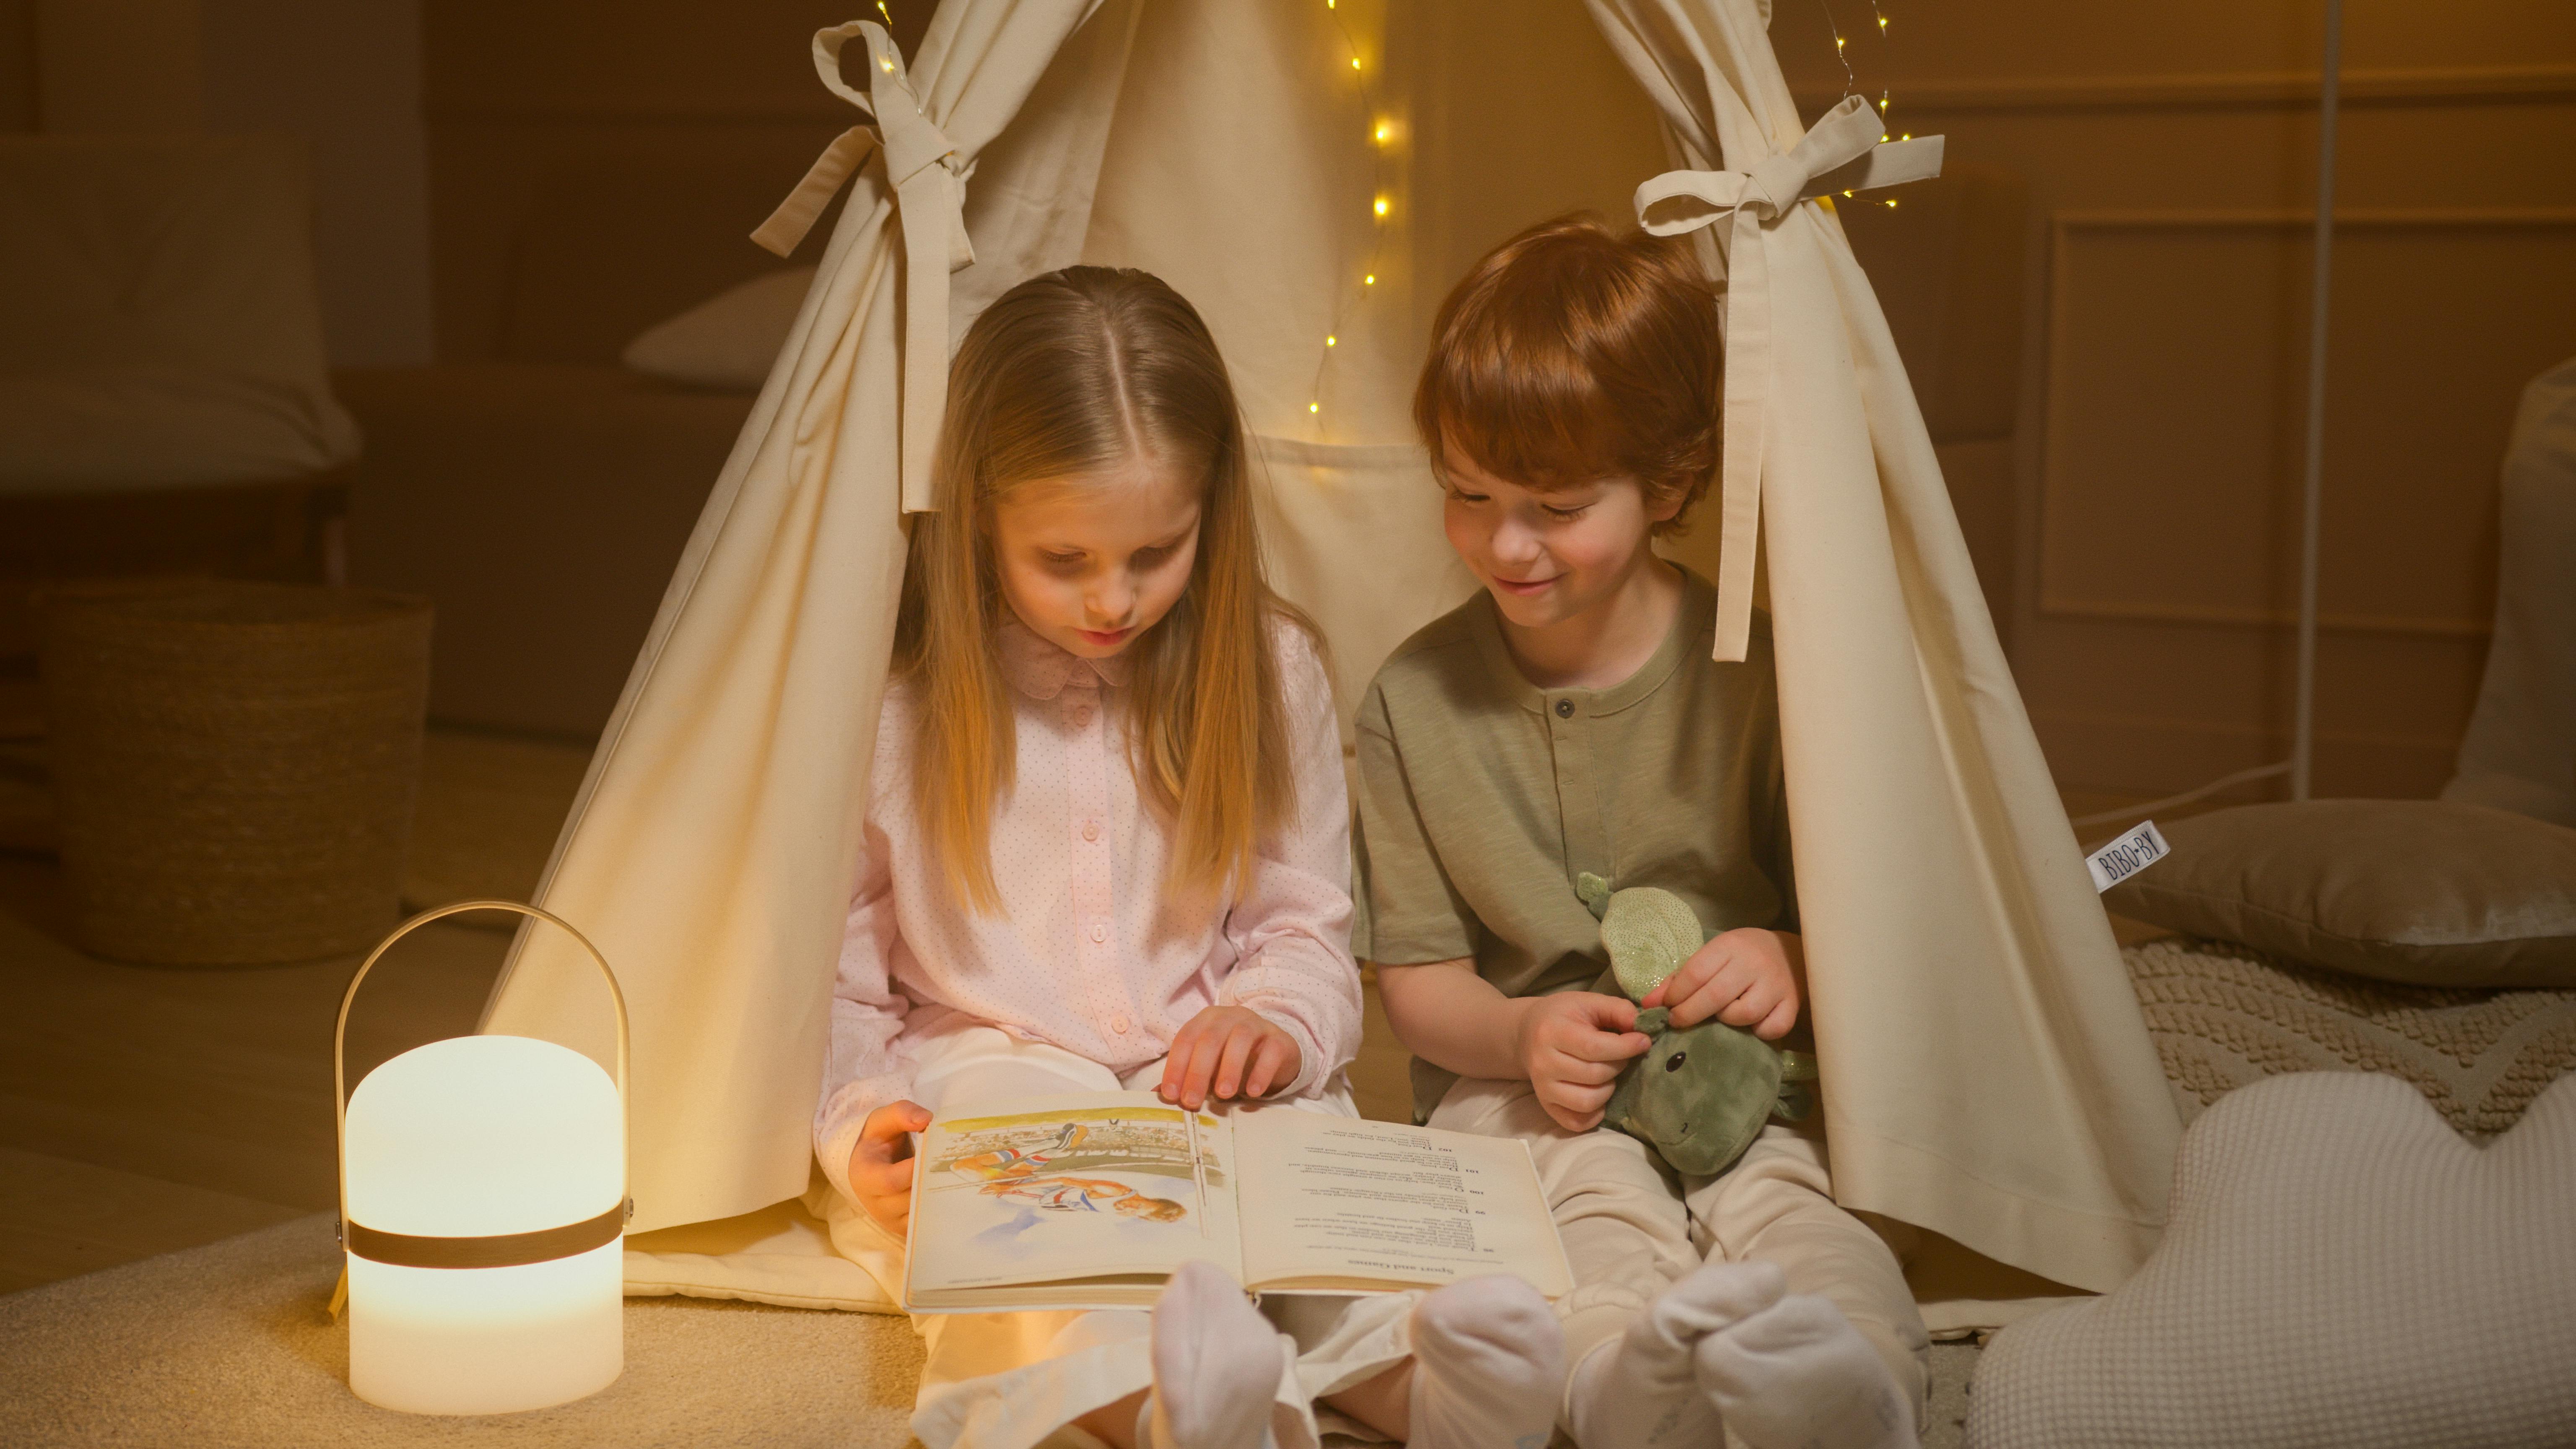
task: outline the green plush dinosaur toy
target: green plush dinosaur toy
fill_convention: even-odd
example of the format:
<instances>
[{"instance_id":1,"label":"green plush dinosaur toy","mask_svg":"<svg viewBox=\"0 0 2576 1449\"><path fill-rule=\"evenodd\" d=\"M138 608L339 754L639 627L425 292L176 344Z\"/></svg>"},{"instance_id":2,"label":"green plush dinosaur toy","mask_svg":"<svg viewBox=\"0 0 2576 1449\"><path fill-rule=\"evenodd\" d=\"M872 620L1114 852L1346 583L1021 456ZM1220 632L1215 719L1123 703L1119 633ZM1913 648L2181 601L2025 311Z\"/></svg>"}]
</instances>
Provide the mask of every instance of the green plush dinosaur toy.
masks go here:
<instances>
[{"instance_id":1,"label":"green plush dinosaur toy","mask_svg":"<svg viewBox=\"0 0 2576 1449\"><path fill-rule=\"evenodd\" d=\"M1635 1029L1654 1038L1651 1050L1625 1067L1605 1110L1604 1125L1637 1137L1682 1175L1716 1176L1742 1155L1769 1118L1797 1121L1814 1108L1817 1065L1808 1053L1778 1049L1745 1030L1713 1019L1675 1030L1664 1007L1639 1011ZM1660 888L1636 887L1613 891L1607 882L1587 873L1577 877L1578 894L1602 922L1602 936L1618 990L1639 1003L1705 943L1697 917L1681 898Z\"/></svg>"}]
</instances>

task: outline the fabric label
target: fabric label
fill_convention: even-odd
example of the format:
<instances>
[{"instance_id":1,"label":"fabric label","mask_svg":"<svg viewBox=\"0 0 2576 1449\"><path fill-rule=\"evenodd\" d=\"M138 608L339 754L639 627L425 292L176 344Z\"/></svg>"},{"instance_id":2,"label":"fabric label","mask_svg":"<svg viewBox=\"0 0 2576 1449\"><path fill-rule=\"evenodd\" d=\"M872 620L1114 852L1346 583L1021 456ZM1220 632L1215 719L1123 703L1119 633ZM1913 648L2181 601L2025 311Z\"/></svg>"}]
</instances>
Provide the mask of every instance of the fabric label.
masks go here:
<instances>
[{"instance_id":1,"label":"fabric label","mask_svg":"<svg viewBox=\"0 0 2576 1449\"><path fill-rule=\"evenodd\" d=\"M2086 864L2099 894L2170 854L2170 847L2150 820L2117 837L2086 858Z\"/></svg>"}]
</instances>

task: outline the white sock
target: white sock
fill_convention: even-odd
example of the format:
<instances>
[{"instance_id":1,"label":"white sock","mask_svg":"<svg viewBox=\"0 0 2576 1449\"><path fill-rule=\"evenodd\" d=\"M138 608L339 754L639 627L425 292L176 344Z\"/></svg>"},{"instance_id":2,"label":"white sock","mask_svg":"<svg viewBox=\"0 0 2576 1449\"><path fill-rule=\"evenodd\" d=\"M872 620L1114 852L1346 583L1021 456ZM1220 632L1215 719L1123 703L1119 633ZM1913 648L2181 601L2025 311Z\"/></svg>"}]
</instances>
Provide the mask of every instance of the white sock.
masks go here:
<instances>
[{"instance_id":1,"label":"white sock","mask_svg":"<svg viewBox=\"0 0 2576 1449\"><path fill-rule=\"evenodd\" d=\"M1833 1303L1817 1295L1788 1296L1721 1331L1702 1338L1694 1355L1699 1379L1716 1403L1726 1425L1754 1449L1919 1449L1913 1414L1877 1352Z\"/></svg>"},{"instance_id":2,"label":"white sock","mask_svg":"<svg viewBox=\"0 0 2576 1449\"><path fill-rule=\"evenodd\" d=\"M1519 1277L1496 1275L1461 1281L1430 1293L1411 1311L1410 1332L1415 1368L1410 1395L1408 1449L1544 1449L1552 1430L1565 1372L1563 1334L1547 1300Z\"/></svg>"},{"instance_id":3,"label":"white sock","mask_svg":"<svg viewBox=\"0 0 2576 1449\"><path fill-rule=\"evenodd\" d=\"M1777 1303L1786 1289L1776 1265L1716 1263L1702 1267L1661 1294L1617 1340L1587 1356L1577 1370L1569 1400L1570 1430L1583 1449L1660 1449L1664 1446L1701 1446L1719 1443L1722 1420L1720 1406L1701 1381L1693 1355L1703 1340Z\"/></svg>"},{"instance_id":4,"label":"white sock","mask_svg":"<svg viewBox=\"0 0 2576 1449\"><path fill-rule=\"evenodd\" d=\"M1151 1347L1155 1383L1138 1421L1139 1449L1263 1449L1269 1442L1270 1409L1284 1369L1283 1343L1276 1329L1247 1300L1241 1288L1223 1270L1205 1262L1189 1262L1173 1273L1153 1311Z\"/></svg>"}]
</instances>

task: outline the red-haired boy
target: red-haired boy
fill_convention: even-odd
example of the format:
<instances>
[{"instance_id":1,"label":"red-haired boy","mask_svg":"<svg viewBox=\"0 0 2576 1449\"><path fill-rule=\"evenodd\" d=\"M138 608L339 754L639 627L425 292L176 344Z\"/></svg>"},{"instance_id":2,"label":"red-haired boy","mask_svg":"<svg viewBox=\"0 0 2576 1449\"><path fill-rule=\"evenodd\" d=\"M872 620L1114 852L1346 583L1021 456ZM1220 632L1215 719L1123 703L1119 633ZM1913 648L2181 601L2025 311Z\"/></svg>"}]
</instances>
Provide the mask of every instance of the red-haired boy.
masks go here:
<instances>
[{"instance_id":1,"label":"red-haired boy","mask_svg":"<svg viewBox=\"0 0 2576 1449\"><path fill-rule=\"evenodd\" d=\"M1414 416L1446 492L1446 533L1485 591L1407 640L1380 669L1360 711L1355 954L1376 963L1394 1029L1414 1053L1416 1114L1435 1125L1529 1142L1580 1285L1560 1305L1570 1372L1560 1422L1585 1449L1715 1445L1721 1425L1758 1449L1912 1446L1926 1382L1926 1332L1892 1252L1832 1200L1821 1127L1773 1125L1719 1178L1674 1180L1635 1139L1599 1127L1615 1075L1648 1047L1629 1001L1589 990L1604 968L1598 924L1574 890L1577 874L1676 891L1712 938L1646 1005L1669 1005L1676 1028L1714 1017L1776 1039L1797 1024L1804 986L1768 630L1757 614L1743 663L1713 662L1714 590L1652 550L1651 539L1681 527L1718 467L1721 348L1713 289L1687 247L1573 217L1532 228L1480 261L1442 306Z\"/></svg>"}]
</instances>

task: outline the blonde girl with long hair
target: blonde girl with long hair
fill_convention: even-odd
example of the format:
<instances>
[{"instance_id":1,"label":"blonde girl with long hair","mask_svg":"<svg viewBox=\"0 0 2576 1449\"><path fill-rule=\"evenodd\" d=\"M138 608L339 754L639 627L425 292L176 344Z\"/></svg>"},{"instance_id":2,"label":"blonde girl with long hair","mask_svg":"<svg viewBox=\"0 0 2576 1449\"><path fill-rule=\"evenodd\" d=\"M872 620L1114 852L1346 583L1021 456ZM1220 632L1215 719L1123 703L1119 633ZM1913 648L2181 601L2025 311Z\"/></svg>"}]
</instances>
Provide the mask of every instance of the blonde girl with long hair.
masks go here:
<instances>
[{"instance_id":1,"label":"blonde girl with long hair","mask_svg":"<svg viewBox=\"0 0 2576 1449\"><path fill-rule=\"evenodd\" d=\"M1343 1073L1361 1034L1359 974L1350 952L1348 811L1331 689L1315 633L1263 580L1246 437L1225 367L1200 316L1162 281L1138 271L1075 266L1012 288L975 321L956 356L936 471L937 511L915 519L833 1012L831 1058L814 1128L818 1159L843 1201L831 1206L836 1246L897 1287L914 1169L906 1144L941 1103L1128 1088L1186 1107L1269 1097L1318 1112L1354 1115ZM1543 1445L1563 1378L1562 1339L1547 1303L1517 1278L1478 1278L1425 1295L1279 1300L1257 1311L1220 1269L1193 1263L1174 1276L1154 1310L931 1315L916 1321L930 1348L912 1427L928 1448L1023 1449L1039 1443L1128 1449L1307 1449L1319 1441L1315 1400L1382 1435L1434 1449Z\"/></svg>"}]
</instances>

